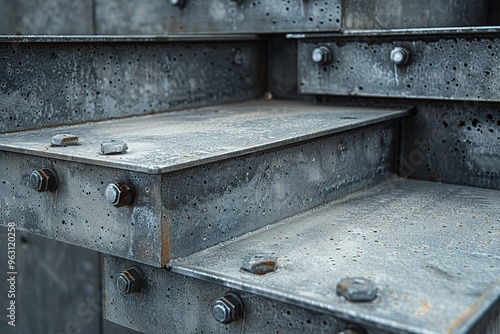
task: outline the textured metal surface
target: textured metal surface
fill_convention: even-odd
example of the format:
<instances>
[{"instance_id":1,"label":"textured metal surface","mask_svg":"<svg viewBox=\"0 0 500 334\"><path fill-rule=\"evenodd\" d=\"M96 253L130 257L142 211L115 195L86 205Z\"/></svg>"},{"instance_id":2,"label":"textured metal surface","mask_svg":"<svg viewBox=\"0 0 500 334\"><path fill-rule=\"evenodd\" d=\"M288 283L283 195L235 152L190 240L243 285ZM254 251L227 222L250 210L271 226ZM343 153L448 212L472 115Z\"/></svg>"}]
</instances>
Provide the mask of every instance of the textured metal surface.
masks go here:
<instances>
[{"instance_id":1,"label":"textured metal surface","mask_svg":"<svg viewBox=\"0 0 500 334\"><path fill-rule=\"evenodd\" d=\"M386 178L389 173L394 171L394 158L397 150L398 120L342 133L337 135L282 148L275 151L254 154L162 175L162 202L164 206L164 222L172 232L171 251L172 258L185 256L202 249L209 247L303 211L358 189L377 183Z\"/></svg>"},{"instance_id":2,"label":"textured metal surface","mask_svg":"<svg viewBox=\"0 0 500 334\"><path fill-rule=\"evenodd\" d=\"M490 190L395 178L370 189L353 194L342 199L282 221L274 225L198 253L186 258L174 260L170 264L172 271L202 279L337 316L341 318L397 332L424 333L466 333L483 318L490 307L500 302L500 254L499 250L500 214L498 207L500 192ZM379 287L377 299L371 303L349 303L336 295L336 284L341 278L358 276L367 277ZM280 266L277 272L263 276L252 275L240 270L243 257L256 251L273 253L278 256Z\"/></svg>"},{"instance_id":3,"label":"textured metal surface","mask_svg":"<svg viewBox=\"0 0 500 334\"><path fill-rule=\"evenodd\" d=\"M201 113L192 112L147 116L136 119L91 124L83 127L80 135L76 125L70 128L80 136L82 145L56 151L40 143L48 129L2 135L2 142L14 138L28 140L20 147L24 153L3 152L0 158L0 192L5 195L0 198L0 222L16 221L19 228L37 234L160 267L173 257L185 256L321 204L344 194L383 180L389 172L395 172L399 120L387 120L407 114L404 110L394 111L367 109L352 109L298 105L273 111L268 108L257 108L254 102L236 112L232 109L209 108ZM122 156L98 156L100 130L93 133L90 129L103 129L118 134L132 133L136 140L127 139L131 151L139 152L132 169L145 162L157 165L142 156L146 150L154 160L156 152L172 171L161 175L155 175L95 165L101 164L125 167L128 162L119 163ZM108 183L126 181L135 186L137 193L133 206L114 208L106 199L105 190ZM33 170L41 167L53 169L59 178L58 191L40 194L27 187L28 175ZM83 147L86 156L83 164L77 161L78 149ZM288 146L262 151L271 147L267 143ZM96 140L95 151L85 141ZM170 120L171 127L162 124L158 119ZM207 163L212 151L216 162ZM230 158L223 150L233 148ZM291 144L299 138L307 141ZM197 167L186 168L186 162ZM161 137L166 132L174 137L167 137ZM171 153L172 160L165 159Z\"/></svg>"},{"instance_id":4,"label":"textured metal surface","mask_svg":"<svg viewBox=\"0 0 500 334\"><path fill-rule=\"evenodd\" d=\"M141 2L140 7L136 1L127 0L96 0L95 22L97 34L157 34L174 33L178 34L201 33L269 33L299 31L332 31L340 29L342 0L315 1L291 0L287 1L265 0L258 1L200 0L189 0L183 8L172 6L168 0L152 0Z\"/></svg>"},{"instance_id":5,"label":"textured metal surface","mask_svg":"<svg viewBox=\"0 0 500 334\"><path fill-rule=\"evenodd\" d=\"M93 27L94 5L93 0L82 0L78 1L60 0L0 0L0 34L13 34L22 35L45 34L85 34L89 35L94 33Z\"/></svg>"},{"instance_id":6,"label":"textured metal surface","mask_svg":"<svg viewBox=\"0 0 500 334\"><path fill-rule=\"evenodd\" d=\"M401 153L398 174L418 179L473 186L500 190L500 112L495 104L462 103L456 102L452 104L439 103L435 105L425 103L419 106L417 114L402 121Z\"/></svg>"},{"instance_id":7,"label":"textured metal surface","mask_svg":"<svg viewBox=\"0 0 500 334\"><path fill-rule=\"evenodd\" d=\"M343 15L343 27L349 29L376 29L399 28L421 27L464 26L479 25L483 25L487 23L489 1L481 0L472 1L466 0L443 0L439 1L427 0L412 1L390 0L348 0L344 2Z\"/></svg>"},{"instance_id":8,"label":"textured metal surface","mask_svg":"<svg viewBox=\"0 0 500 334\"><path fill-rule=\"evenodd\" d=\"M500 30L499 26L471 26L467 27L444 27L422 28L404 28L382 29L355 29L343 30L338 32L328 33L292 33L286 34L286 38L291 39L320 38L355 37L376 37L399 36L411 37L420 36L435 36L440 37L448 35L460 36L464 35L469 36L474 35L479 36L499 34Z\"/></svg>"},{"instance_id":9,"label":"textured metal surface","mask_svg":"<svg viewBox=\"0 0 500 334\"><path fill-rule=\"evenodd\" d=\"M33 235L16 230L16 254L17 276L16 307L16 327L7 324L8 319L4 316L0 318L0 332L12 334L55 333L132 334L136 332L103 319L103 304L101 299L102 287L101 255L95 252ZM7 231L6 227L0 227L0 260L4 269L7 262ZM7 296L6 274L6 270L2 269L0 289L1 296ZM0 298L0 307L5 310L7 306L8 298Z\"/></svg>"},{"instance_id":10,"label":"textured metal surface","mask_svg":"<svg viewBox=\"0 0 500 334\"><path fill-rule=\"evenodd\" d=\"M98 251L157 265L161 262L162 235L161 230L161 201L159 176L88 165L71 162L7 152L0 152L0 224L5 225L10 221L16 221L18 229L53 239L92 249ZM131 207L116 208L106 200L105 189L109 183L125 180L133 183L137 192L135 204ZM28 187L28 177L31 169L40 166L49 167L57 173L60 183L56 192L39 193Z\"/></svg>"},{"instance_id":11,"label":"textured metal surface","mask_svg":"<svg viewBox=\"0 0 500 334\"><path fill-rule=\"evenodd\" d=\"M331 316L275 301L270 299L243 292L228 289L218 285L175 274L167 271L146 266L140 266L147 279L147 285L141 293L125 296L117 290L115 280L120 271L136 264L116 257L104 256L104 274L105 294L104 317L109 320L145 333L270 333L336 333L345 328L345 323ZM242 319L227 325L219 324L212 315L212 302L216 299L223 296L227 291L236 291L243 300L244 308L244 315Z\"/></svg>"},{"instance_id":12,"label":"textured metal surface","mask_svg":"<svg viewBox=\"0 0 500 334\"><path fill-rule=\"evenodd\" d=\"M495 101L500 101L500 92L498 85L500 74L497 64L500 59L499 39L493 37L483 38L457 38L449 36L433 41L411 40L385 40L387 41L339 39L331 41L300 42L299 51L300 93L392 97ZM333 56L332 63L325 65L317 65L310 60L312 50L321 44L331 49ZM394 46L406 47L412 54L409 63L404 66L397 66L390 61L390 53Z\"/></svg>"},{"instance_id":13,"label":"textured metal surface","mask_svg":"<svg viewBox=\"0 0 500 334\"><path fill-rule=\"evenodd\" d=\"M219 103L239 101L257 97L263 92L265 81L265 50L259 42L203 43L99 43L60 43L0 43L0 66L3 70L0 79L0 132L15 131L31 128L75 123L151 113L168 110ZM235 62L235 54L241 61Z\"/></svg>"},{"instance_id":14,"label":"textured metal surface","mask_svg":"<svg viewBox=\"0 0 500 334\"><path fill-rule=\"evenodd\" d=\"M173 171L223 159L261 151L333 134L367 125L408 115L408 109L390 110L367 108L357 108L325 106L286 101L268 101L261 100L230 105L224 105L137 118L133 118L65 127L41 129L35 131L12 133L0 135L0 150L16 152L112 167L156 174ZM103 139L121 139L127 142L129 149L126 154L115 156L105 156L100 154L100 144ZM68 148L50 148L50 138L56 133L71 133L79 137L81 146Z\"/></svg>"},{"instance_id":15,"label":"textured metal surface","mask_svg":"<svg viewBox=\"0 0 500 334\"><path fill-rule=\"evenodd\" d=\"M101 286L100 254L91 251L35 236L16 230L16 267L17 271L16 284L16 327L9 326L5 311L8 305L7 293L8 287L6 283L7 273L7 229L0 226L0 257L1 263L0 305L4 313L0 319L0 329L1 333L21 334L44 333L66 333L67 328L79 328L82 333L100 333L101 319L99 307L95 310L85 302L87 298L92 298L99 305Z\"/></svg>"}]
</instances>

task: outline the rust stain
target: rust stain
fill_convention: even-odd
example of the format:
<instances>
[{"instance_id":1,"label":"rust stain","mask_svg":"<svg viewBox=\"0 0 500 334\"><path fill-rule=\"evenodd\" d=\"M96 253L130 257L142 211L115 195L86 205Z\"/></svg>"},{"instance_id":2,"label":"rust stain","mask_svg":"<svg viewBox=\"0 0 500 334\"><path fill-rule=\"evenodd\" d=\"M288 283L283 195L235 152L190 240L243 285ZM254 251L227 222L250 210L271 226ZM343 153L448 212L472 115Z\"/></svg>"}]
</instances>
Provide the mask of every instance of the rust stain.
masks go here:
<instances>
[{"instance_id":1,"label":"rust stain","mask_svg":"<svg viewBox=\"0 0 500 334\"><path fill-rule=\"evenodd\" d=\"M417 316L419 317L423 317L426 313L428 313L431 308L431 304L425 301L420 301L421 307L417 312Z\"/></svg>"},{"instance_id":2,"label":"rust stain","mask_svg":"<svg viewBox=\"0 0 500 334\"><path fill-rule=\"evenodd\" d=\"M160 215L161 213L161 266L163 267L171 260L172 246L172 226L171 221L170 212L167 207L166 203L162 203L161 189L158 193L159 194L157 203L161 203ZM159 185L161 185L163 180L160 175ZM169 194L165 194L165 198L170 198ZM170 187L167 187L167 192L171 192Z\"/></svg>"},{"instance_id":3,"label":"rust stain","mask_svg":"<svg viewBox=\"0 0 500 334\"><path fill-rule=\"evenodd\" d=\"M447 330L446 333L452 333L463 324L464 320L465 321L472 316L471 315L475 313L478 308L478 307L482 306L482 303L491 292L492 288L491 288L483 294L481 296L472 306L454 321Z\"/></svg>"}]
</instances>

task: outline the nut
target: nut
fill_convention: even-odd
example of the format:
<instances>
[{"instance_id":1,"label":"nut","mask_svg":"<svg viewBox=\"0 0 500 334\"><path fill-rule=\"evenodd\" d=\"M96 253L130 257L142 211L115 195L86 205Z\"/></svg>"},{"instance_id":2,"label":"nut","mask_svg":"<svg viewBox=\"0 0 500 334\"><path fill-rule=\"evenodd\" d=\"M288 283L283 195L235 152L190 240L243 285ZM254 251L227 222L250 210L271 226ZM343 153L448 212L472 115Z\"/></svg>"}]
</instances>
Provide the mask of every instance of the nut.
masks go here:
<instances>
[{"instance_id":1,"label":"nut","mask_svg":"<svg viewBox=\"0 0 500 334\"><path fill-rule=\"evenodd\" d=\"M127 294L139 291L143 288L144 276L141 270L137 267L132 267L128 269L121 272L117 278L116 282L118 290L123 294Z\"/></svg>"},{"instance_id":2,"label":"nut","mask_svg":"<svg viewBox=\"0 0 500 334\"><path fill-rule=\"evenodd\" d=\"M212 307L212 313L216 321L220 322L218 323L228 324L237 320L242 316L244 307L241 299L237 294L229 292L225 296L217 299L213 302Z\"/></svg>"},{"instance_id":3,"label":"nut","mask_svg":"<svg viewBox=\"0 0 500 334\"><path fill-rule=\"evenodd\" d=\"M241 268L244 270L249 272L253 274L262 275L275 271L277 268L277 257L273 255L259 254L254 255L249 255L244 258L243 263Z\"/></svg>"},{"instance_id":4,"label":"nut","mask_svg":"<svg viewBox=\"0 0 500 334\"><path fill-rule=\"evenodd\" d=\"M56 147L76 146L79 145L79 139L77 136L69 134L60 134L53 136L51 140L51 146Z\"/></svg>"},{"instance_id":5,"label":"nut","mask_svg":"<svg viewBox=\"0 0 500 334\"><path fill-rule=\"evenodd\" d=\"M313 49L311 57L314 63L321 64L325 64L331 61L332 55L331 57L331 52L329 48L325 46L321 46L314 49Z\"/></svg>"},{"instance_id":6,"label":"nut","mask_svg":"<svg viewBox=\"0 0 500 334\"><path fill-rule=\"evenodd\" d=\"M133 185L129 183L123 182L119 182L115 183L112 183L107 186L105 190L105 194L107 201L116 207L119 207L132 204L135 197L135 189Z\"/></svg>"},{"instance_id":7,"label":"nut","mask_svg":"<svg viewBox=\"0 0 500 334\"><path fill-rule=\"evenodd\" d=\"M394 47L390 54L390 58L393 63L400 66L401 65L405 65L409 60L410 56L410 52L406 49L402 47Z\"/></svg>"},{"instance_id":8,"label":"nut","mask_svg":"<svg viewBox=\"0 0 500 334\"><path fill-rule=\"evenodd\" d=\"M58 185L58 181L55 173L51 169L44 169L36 170L31 173L29 177L29 183L31 187L35 190L39 192L52 191L56 190Z\"/></svg>"},{"instance_id":9,"label":"nut","mask_svg":"<svg viewBox=\"0 0 500 334\"><path fill-rule=\"evenodd\" d=\"M121 140L116 140L112 139L112 140L103 141L101 144L101 153L105 155L114 154L121 154L126 152L128 148L127 144L125 141Z\"/></svg>"},{"instance_id":10,"label":"nut","mask_svg":"<svg viewBox=\"0 0 500 334\"><path fill-rule=\"evenodd\" d=\"M359 277L355 277L351 278L347 278L340 281L336 287L336 291L338 295L343 297L347 300L351 302L366 302L373 301L377 296L377 288L373 282L365 278Z\"/></svg>"}]
</instances>

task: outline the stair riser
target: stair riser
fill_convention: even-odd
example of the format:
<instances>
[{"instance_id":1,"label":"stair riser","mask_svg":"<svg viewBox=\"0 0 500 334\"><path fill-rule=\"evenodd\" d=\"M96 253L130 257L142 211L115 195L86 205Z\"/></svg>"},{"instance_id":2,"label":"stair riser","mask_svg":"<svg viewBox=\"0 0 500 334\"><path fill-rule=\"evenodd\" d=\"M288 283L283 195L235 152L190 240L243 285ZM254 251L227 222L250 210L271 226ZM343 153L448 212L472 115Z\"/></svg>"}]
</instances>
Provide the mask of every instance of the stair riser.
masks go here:
<instances>
[{"instance_id":1,"label":"stair riser","mask_svg":"<svg viewBox=\"0 0 500 334\"><path fill-rule=\"evenodd\" d=\"M19 229L109 254L161 267L172 258L186 256L322 204L358 189L380 182L396 168L397 140L399 121L394 120L278 149L257 153L160 175L156 175L7 152L2 153L2 167L0 171L0 193L5 194L0 199L0 222L16 222ZM106 201L105 190L108 183L130 181L137 189L137 198L132 206L116 208ZM30 171L44 167L54 169L60 182L57 191L37 193L27 185Z\"/></svg>"}]
</instances>

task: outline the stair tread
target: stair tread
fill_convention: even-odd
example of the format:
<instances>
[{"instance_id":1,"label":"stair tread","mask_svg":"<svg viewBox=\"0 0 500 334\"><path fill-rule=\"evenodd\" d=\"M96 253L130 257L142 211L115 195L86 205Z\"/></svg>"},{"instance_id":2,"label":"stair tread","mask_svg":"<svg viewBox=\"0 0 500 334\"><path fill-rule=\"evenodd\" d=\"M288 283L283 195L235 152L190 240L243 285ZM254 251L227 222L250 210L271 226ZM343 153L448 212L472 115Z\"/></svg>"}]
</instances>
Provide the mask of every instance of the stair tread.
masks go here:
<instances>
[{"instance_id":1,"label":"stair tread","mask_svg":"<svg viewBox=\"0 0 500 334\"><path fill-rule=\"evenodd\" d=\"M15 152L111 167L155 174L168 172L291 144L408 115L409 109L390 110L386 109L325 106L292 101L258 100L234 104L216 106L114 120L4 134L0 135L0 150ZM101 155L100 150L100 142L111 139L120 139L125 141L130 149L126 153L119 155ZM52 135L67 133L78 136L81 146L50 147Z\"/></svg>"},{"instance_id":2,"label":"stair tread","mask_svg":"<svg viewBox=\"0 0 500 334\"><path fill-rule=\"evenodd\" d=\"M500 299L500 249L499 245L500 225L500 191L403 179L395 177L372 188L349 195L341 199L286 219L267 227L187 257L174 260L169 264L174 272L207 280L301 306L333 314L345 319L356 319L362 322L376 323L401 331L424 333L466 333L474 323L477 316ZM377 300L370 303L349 303L336 295L336 283L345 277L365 277L375 282L379 289ZM243 257L259 253L278 255L279 270L263 276L255 275L240 270Z\"/></svg>"}]
</instances>

